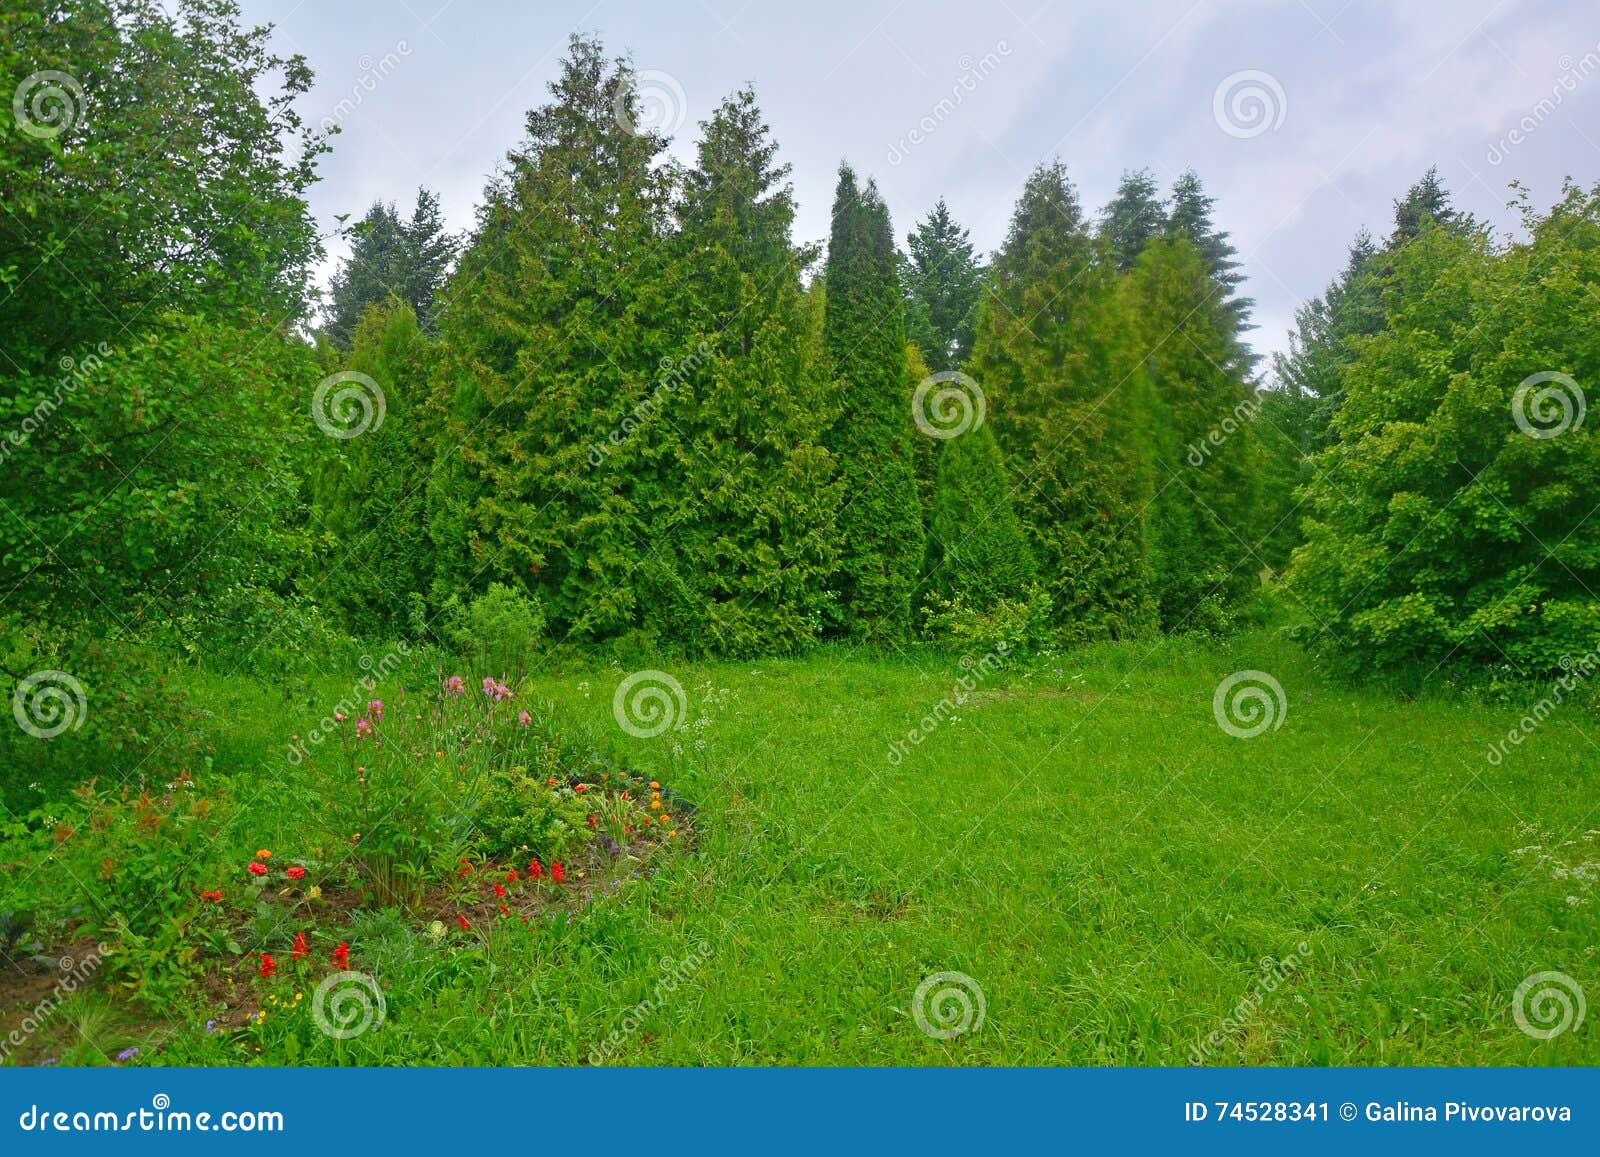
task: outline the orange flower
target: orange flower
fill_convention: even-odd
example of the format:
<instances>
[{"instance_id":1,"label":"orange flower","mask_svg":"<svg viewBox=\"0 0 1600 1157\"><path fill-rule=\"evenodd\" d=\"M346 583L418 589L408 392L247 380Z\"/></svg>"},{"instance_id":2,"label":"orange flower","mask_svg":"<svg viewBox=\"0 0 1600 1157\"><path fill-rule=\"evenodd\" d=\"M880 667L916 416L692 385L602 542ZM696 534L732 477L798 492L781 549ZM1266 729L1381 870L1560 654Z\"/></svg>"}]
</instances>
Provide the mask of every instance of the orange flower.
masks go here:
<instances>
[{"instance_id":1,"label":"orange flower","mask_svg":"<svg viewBox=\"0 0 1600 1157\"><path fill-rule=\"evenodd\" d=\"M660 786L659 782L652 780L648 785L653 789L659 789Z\"/></svg>"},{"instance_id":2,"label":"orange flower","mask_svg":"<svg viewBox=\"0 0 1600 1157\"><path fill-rule=\"evenodd\" d=\"M266 849L257 850L256 858L260 860L266 860L271 858L272 852Z\"/></svg>"}]
</instances>

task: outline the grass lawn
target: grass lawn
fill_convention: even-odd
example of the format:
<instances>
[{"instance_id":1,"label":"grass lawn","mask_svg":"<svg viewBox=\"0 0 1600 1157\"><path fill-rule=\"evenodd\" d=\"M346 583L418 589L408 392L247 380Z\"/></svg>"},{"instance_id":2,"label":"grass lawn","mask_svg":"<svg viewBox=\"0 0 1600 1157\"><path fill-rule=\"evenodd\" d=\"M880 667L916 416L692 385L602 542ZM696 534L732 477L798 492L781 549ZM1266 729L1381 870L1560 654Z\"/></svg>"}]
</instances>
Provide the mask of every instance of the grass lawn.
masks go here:
<instances>
[{"instance_id":1,"label":"grass lawn","mask_svg":"<svg viewBox=\"0 0 1600 1157\"><path fill-rule=\"evenodd\" d=\"M524 688L613 739L626 760L698 804L692 833L566 919L430 935L422 922L393 912L356 912L341 936L386 996L382 1030L340 1041L310 1030L304 1008L272 1006L247 1038L204 1031L209 1007L197 996L183 1018L151 1019L103 988L73 997L28 1054L84 1062L131 1041L154 1063L621 1064L1600 1064L1594 1020L1544 1041L1519 1029L1512 1007L1519 984L1537 972L1564 972L1593 998L1600 993L1600 818L1593 716L1564 707L1496 765L1485 756L1528 705L1485 706L1457 696L1411 700L1329 685L1295 646L1266 631L1219 645L1176 640L1100 647L1004 667L900 755L890 748L943 700L966 670L952 656L819 653L799 660L698 664L662 663L687 692L687 727L648 739L626 735L613 717L612 693L628 670L596 666L533 676ZM263 840L283 840L270 783L292 735L313 726L325 703L293 706L251 683L211 680L199 688L229 728L217 765L252 801L241 819ZM1285 692L1280 724L1248 739L1226 733L1213 715L1213 690L1239 669L1269 671ZM965 1021L968 1030L948 1040L920 1030L913 1014L918 985L938 972L921 1011L932 1029Z\"/></svg>"}]
</instances>

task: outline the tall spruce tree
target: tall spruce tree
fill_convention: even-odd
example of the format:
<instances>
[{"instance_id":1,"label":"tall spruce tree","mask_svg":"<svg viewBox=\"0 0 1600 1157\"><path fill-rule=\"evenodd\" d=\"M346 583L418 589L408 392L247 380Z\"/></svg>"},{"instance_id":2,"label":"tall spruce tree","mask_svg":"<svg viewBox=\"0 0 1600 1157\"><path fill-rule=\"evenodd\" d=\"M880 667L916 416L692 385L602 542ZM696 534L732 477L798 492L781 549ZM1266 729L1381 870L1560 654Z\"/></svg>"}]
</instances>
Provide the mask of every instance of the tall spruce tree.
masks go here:
<instances>
[{"instance_id":1,"label":"tall spruce tree","mask_svg":"<svg viewBox=\"0 0 1600 1157\"><path fill-rule=\"evenodd\" d=\"M402 220L391 203L377 202L352 230L352 252L332 278L326 333L340 346L348 348L365 310L395 300L409 305L423 332L433 331L435 300L455 253L455 239L445 231L437 195L420 188L409 220Z\"/></svg>"},{"instance_id":2,"label":"tall spruce tree","mask_svg":"<svg viewBox=\"0 0 1600 1157\"><path fill-rule=\"evenodd\" d=\"M824 591L839 554L835 525L839 499L832 457L822 444L835 400L831 375L811 343L807 305L798 275L816 256L791 241L795 208L787 164L776 164L776 149L750 87L724 100L704 126L695 166L686 173L677 238L690 351L666 406L682 433L686 505L678 537L686 575L691 575L703 612L677 627L693 646L725 654L768 654L792 650L816 639L822 619Z\"/></svg>"},{"instance_id":3,"label":"tall spruce tree","mask_svg":"<svg viewBox=\"0 0 1600 1157\"><path fill-rule=\"evenodd\" d=\"M923 558L923 533L913 465L910 406L913 383L907 380L902 293L896 273L896 256L887 208L870 182L862 189L849 165L840 166L825 273L824 347L841 382L841 405L826 442L839 466L843 492L838 524L842 552L834 584L837 601L835 626L853 638L897 638L909 631L912 597Z\"/></svg>"},{"instance_id":4,"label":"tall spruce tree","mask_svg":"<svg viewBox=\"0 0 1600 1157\"><path fill-rule=\"evenodd\" d=\"M1216 199L1206 194L1198 175L1189 169L1175 181L1171 194L1166 227L1166 236L1185 235L1197 249L1216 288L1219 299L1231 317L1234 334L1227 365L1244 376L1252 372L1258 359L1242 340L1242 334L1252 327L1248 319L1254 300L1238 295L1238 288L1244 279L1227 233L1216 228L1212 214Z\"/></svg>"},{"instance_id":5,"label":"tall spruce tree","mask_svg":"<svg viewBox=\"0 0 1600 1157\"><path fill-rule=\"evenodd\" d=\"M902 279L907 301L908 335L917 345L926 367L935 372L956 369L970 354L979 302L983 293L984 275L967 231L955 221L942 197L908 236Z\"/></svg>"},{"instance_id":6,"label":"tall spruce tree","mask_svg":"<svg viewBox=\"0 0 1600 1157\"><path fill-rule=\"evenodd\" d=\"M658 162L666 141L654 132L635 132L638 98L625 61L608 61L598 40L574 35L547 104L528 113L526 141L508 156L503 177L490 184L474 236L446 293L444 364L437 388L450 421L430 494L438 565L436 599L496 580L535 588L556 629L592 639L672 620L695 600L679 578L667 529L682 505L681 450L670 416L652 404L664 358L672 365L687 354L664 241L672 193L670 173Z\"/></svg>"},{"instance_id":7,"label":"tall spruce tree","mask_svg":"<svg viewBox=\"0 0 1600 1157\"><path fill-rule=\"evenodd\" d=\"M1102 212L1100 231L1119 270L1126 272L1131 270L1146 246L1165 232L1167 227L1167 211L1160 198L1155 177L1147 170L1125 171L1113 199Z\"/></svg>"},{"instance_id":8,"label":"tall spruce tree","mask_svg":"<svg viewBox=\"0 0 1600 1157\"><path fill-rule=\"evenodd\" d=\"M981 312L970 370L986 394L996 438L1010 468L1017 507L1060 626L1069 639L1130 637L1154 624L1140 512L1148 492L1147 455L1133 427L1149 403L1127 340L1131 329L1108 250L1091 238L1065 168L1057 161L1035 170L1025 185L1003 247L995 259L991 293Z\"/></svg>"}]
</instances>

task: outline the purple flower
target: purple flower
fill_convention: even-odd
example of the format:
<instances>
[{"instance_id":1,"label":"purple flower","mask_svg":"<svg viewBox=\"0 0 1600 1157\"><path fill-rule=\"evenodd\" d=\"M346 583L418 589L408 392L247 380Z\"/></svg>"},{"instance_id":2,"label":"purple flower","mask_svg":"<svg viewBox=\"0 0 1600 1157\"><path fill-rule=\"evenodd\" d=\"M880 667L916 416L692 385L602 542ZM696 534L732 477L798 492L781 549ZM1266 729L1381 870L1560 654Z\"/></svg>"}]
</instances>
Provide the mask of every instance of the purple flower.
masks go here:
<instances>
[{"instance_id":1,"label":"purple flower","mask_svg":"<svg viewBox=\"0 0 1600 1157\"><path fill-rule=\"evenodd\" d=\"M127 1061L132 1059L139 1054L140 1050L137 1046L133 1046L120 1051L115 1058L119 1061Z\"/></svg>"},{"instance_id":2,"label":"purple flower","mask_svg":"<svg viewBox=\"0 0 1600 1157\"><path fill-rule=\"evenodd\" d=\"M215 1032L216 1021L213 1019L208 1019L205 1025L206 1033L211 1034Z\"/></svg>"},{"instance_id":3,"label":"purple flower","mask_svg":"<svg viewBox=\"0 0 1600 1157\"><path fill-rule=\"evenodd\" d=\"M46 1057L40 1063L40 1067L56 1066L59 1062L57 1057Z\"/></svg>"}]
</instances>

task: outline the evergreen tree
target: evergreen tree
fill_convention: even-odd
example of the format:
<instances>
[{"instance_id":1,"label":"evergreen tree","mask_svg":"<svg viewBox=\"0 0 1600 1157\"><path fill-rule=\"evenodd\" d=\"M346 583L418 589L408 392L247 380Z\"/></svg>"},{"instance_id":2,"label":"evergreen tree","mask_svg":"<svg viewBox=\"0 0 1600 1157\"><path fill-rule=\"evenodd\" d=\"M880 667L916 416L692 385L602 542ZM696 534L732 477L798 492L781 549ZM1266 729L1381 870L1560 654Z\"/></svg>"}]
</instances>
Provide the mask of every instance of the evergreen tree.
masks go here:
<instances>
[{"instance_id":1,"label":"evergreen tree","mask_svg":"<svg viewBox=\"0 0 1600 1157\"><path fill-rule=\"evenodd\" d=\"M1197 249L1217 290L1218 296L1231 318L1233 333L1227 364L1229 368L1247 376L1253 369L1258 357L1243 343L1241 335L1250 328L1249 313L1254 304L1252 299L1238 295L1238 288L1244 279L1227 233L1216 228L1211 215L1216 200L1205 193L1198 175L1191 169L1179 176L1172 189L1166 227L1166 236L1185 235Z\"/></svg>"},{"instance_id":2,"label":"evergreen tree","mask_svg":"<svg viewBox=\"0 0 1600 1157\"><path fill-rule=\"evenodd\" d=\"M335 343L348 348L364 311L394 299L409 305L424 333L433 330L435 300L455 251L455 240L444 230L438 196L420 188L410 220L402 220L391 203L376 202L352 231L352 251L332 279L326 332Z\"/></svg>"},{"instance_id":3,"label":"evergreen tree","mask_svg":"<svg viewBox=\"0 0 1600 1157\"><path fill-rule=\"evenodd\" d=\"M1069 639L1128 637L1153 625L1140 511L1149 485L1144 454L1133 428L1148 403L1128 345L1130 326L1107 251L1092 240L1063 166L1058 162L1042 166L1028 178L1004 245L995 260L991 296L981 312L970 371L985 392L996 438L1010 470L1017 508L1060 626Z\"/></svg>"},{"instance_id":4,"label":"evergreen tree","mask_svg":"<svg viewBox=\"0 0 1600 1157\"><path fill-rule=\"evenodd\" d=\"M313 500L317 527L334 535L333 555L350 581L328 583L326 601L341 610L347 626L358 635L370 637L404 631L409 595L426 589L432 573L432 542L428 534L426 491L419 483L431 465L432 442L425 409L435 352L423 337L409 305L393 299L366 312L356 330L351 350L338 358L337 368L368 374L383 392L383 419L358 436L346 440L326 439L322 448L329 457L314 479Z\"/></svg>"},{"instance_id":5,"label":"evergreen tree","mask_svg":"<svg viewBox=\"0 0 1600 1157\"><path fill-rule=\"evenodd\" d=\"M905 634L910 624L911 598L923 557L923 534L914 475L910 412L912 384L908 379L904 342L903 303L888 212L872 183L861 189L850 166L842 165L836 191L826 268L825 349L842 384L841 409L826 442L839 466L844 504L839 512L840 562L834 586L838 602L836 624L850 636L895 638Z\"/></svg>"},{"instance_id":6,"label":"evergreen tree","mask_svg":"<svg viewBox=\"0 0 1600 1157\"><path fill-rule=\"evenodd\" d=\"M1438 175L1437 166L1431 166L1421 179L1409 189L1404 197L1395 201L1393 214L1394 228L1386 248L1393 250L1416 238L1428 221L1445 228L1466 229L1473 225L1471 217L1461 215L1452 207L1450 195Z\"/></svg>"},{"instance_id":7,"label":"evergreen tree","mask_svg":"<svg viewBox=\"0 0 1600 1157\"><path fill-rule=\"evenodd\" d=\"M1119 184L1116 195L1103 211L1100 229L1118 269L1125 272L1131 270L1146 246L1165 232L1167 227L1167 213L1159 195L1155 178L1148 170L1126 171Z\"/></svg>"},{"instance_id":8,"label":"evergreen tree","mask_svg":"<svg viewBox=\"0 0 1600 1157\"><path fill-rule=\"evenodd\" d=\"M1254 436L1255 391L1227 366L1234 333L1232 319L1196 247L1181 233L1173 239L1152 241L1141 257L1128 286L1141 335L1140 362L1149 381L1154 404L1146 422L1156 461L1155 496L1147 510L1152 585L1165 630L1225 627L1228 607L1253 588L1258 565L1253 549L1260 530L1258 508L1259 450Z\"/></svg>"},{"instance_id":9,"label":"evergreen tree","mask_svg":"<svg viewBox=\"0 0 1600 1157\"><path fill-rule=\"evenodd\" d=\"M665 141L652 132L635 133L637 96L627 64L606 59L599 41L574 35L547 104L528 113L526 141L509 155L503 177L490 185L473 239L445 296L444 361L437 387L449 420L430 494L437 569L436 601L494 580L534 587L556 629L581 637L602 637L665 620L696 603L678 578L667 529L681 507L680 449L671 420L652 404L664 358L674 365L688 354L673 290L662 265L672 189L670 175L658 162Z\"/></svg>"},{"instance_id":10,"label":"evergreen tree","mask_svg":"<svg viewBox=\"0 0 1600 1157\"><path fill-rule=\"evenodd\" d=\"M956 369L970 355L978 304L983 292L983 273L966 230L955 221L942 197L922 222L908 235L903 274L908 322L907 334L917 345L925 364L934 372Z\"/></svg>"},{"instance_id":11,"label":"evergreen tree","mask_svg":"<svg viewBox=\"0 0 1600 1157\"><path fill-rule=\"evenodd\" d=\"M999 599L1021 599L1038 576L1026 535L1014 508L1005 463L988 422L939 444L937 482L929 535L929 589L950 601L961 601L978 610L986 609Z\"/></svg>"},{"instance_id":12,"label":"evergreen tree","mask_svg":"<svg viewBox=\"0 0 1600 1157\"><path fill-rule=\"evenodd\" d=\"M725 654L768 654L789 651L815 639L821 622L824 592L838 556L835 522L839 499L831 456L821 443L831 419L833 383L811 343L807 305L798 275L815 257L790 239L795 211L788 166L775 163L776 148L748 86L724 101L705 125L695 165L686 175L678 232L688 330L696 351L683 366L677 398L664 403L685 438L681 557L703 607L699 616L675 625L697 647Z\"/></svg>"}]
</instances>

